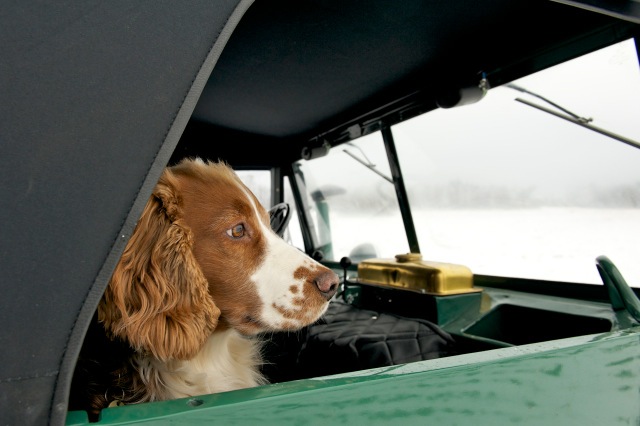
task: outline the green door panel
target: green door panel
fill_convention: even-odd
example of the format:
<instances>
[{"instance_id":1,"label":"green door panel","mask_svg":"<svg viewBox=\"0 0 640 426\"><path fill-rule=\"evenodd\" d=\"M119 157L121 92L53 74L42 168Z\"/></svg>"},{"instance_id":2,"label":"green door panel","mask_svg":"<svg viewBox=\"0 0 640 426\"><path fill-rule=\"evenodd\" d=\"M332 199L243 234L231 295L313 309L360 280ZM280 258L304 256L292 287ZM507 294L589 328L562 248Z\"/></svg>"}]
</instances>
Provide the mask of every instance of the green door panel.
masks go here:
<instances>
[{"instance_id":1,"label":"green door panel","mask_svg":"<svg viewBox=\"0 0 640 426\"><path fill-rule=\"evenodd\" d=\"M332 425L336 424L359 425L393 424L398 425L490 425L513 424L538 425L640 425L640 326L629 330L514 347L315 379L305 380L194 398L113 408L104 411L100 424L113 425L135 424L248 425ZM86 420L81 413L70 413L68 425L84 424Z\"/></svg>"}]
</instances>

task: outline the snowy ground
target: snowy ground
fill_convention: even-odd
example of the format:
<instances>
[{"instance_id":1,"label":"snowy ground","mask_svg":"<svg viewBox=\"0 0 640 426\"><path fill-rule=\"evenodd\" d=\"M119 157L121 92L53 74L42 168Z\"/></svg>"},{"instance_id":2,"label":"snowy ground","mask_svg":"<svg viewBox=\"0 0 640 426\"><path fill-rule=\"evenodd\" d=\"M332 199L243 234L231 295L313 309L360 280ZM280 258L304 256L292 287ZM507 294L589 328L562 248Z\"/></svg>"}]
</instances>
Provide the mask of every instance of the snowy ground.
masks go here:
<instances>
[{"instance_id":1,"label":"snowy ground","mask_svg":"<svg viewBox=\"0 0 640 426\"><path fill-rule=\"evenodd\" d=\"M627 209L539 208L535 209L495 210L435 210L414 212L414 219L424 259L464 264L478 274L520 277L601 284L595 265L595 257L605 254L615 263L631 286L640 287L640 209ZM356 243L345 236L359 234L358 242L369 242L375 244L379 257L393 257L396 253L406 253L409 249L398 219L389 228L389 217L364 219L342 215L333 217L331 225L336 259L349 253Z\"/></svg>"}]
</instances>

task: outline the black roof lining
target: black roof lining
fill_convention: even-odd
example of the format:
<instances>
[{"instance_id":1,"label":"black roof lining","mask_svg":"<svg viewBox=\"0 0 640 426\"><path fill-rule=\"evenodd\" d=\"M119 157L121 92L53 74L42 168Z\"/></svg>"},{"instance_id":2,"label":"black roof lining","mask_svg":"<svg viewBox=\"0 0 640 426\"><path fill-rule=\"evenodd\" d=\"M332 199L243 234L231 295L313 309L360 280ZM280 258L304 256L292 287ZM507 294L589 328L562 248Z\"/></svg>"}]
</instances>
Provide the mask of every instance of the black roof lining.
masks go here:
<instances>
[{"instance_id":1,"label":"black roof lining","mask_svg":"<svg viewBox=\"0 0 640 426\"><path fill-rule=\"evenodd\" d=\"M231 137L253 146L253 139L265 141L270 151L274 149L273 141L282 150L300 151L298 145L317 138L325 138L336 144L376 129L380 119L391 124L433 109L437 92L448 87L455 91L462 85L476 84L485 71L494 87L629 36L631 24L558 3L535 0L441 1L407 0L395 3L392 9L386 0L341 2L330 0L303 2L292 0L257 1L243 18L210 78L193 115L191 129L183 137L181 151L197 155L199 147L211 155L246 162L216 144Z\"/></svg>"}]
</instances>

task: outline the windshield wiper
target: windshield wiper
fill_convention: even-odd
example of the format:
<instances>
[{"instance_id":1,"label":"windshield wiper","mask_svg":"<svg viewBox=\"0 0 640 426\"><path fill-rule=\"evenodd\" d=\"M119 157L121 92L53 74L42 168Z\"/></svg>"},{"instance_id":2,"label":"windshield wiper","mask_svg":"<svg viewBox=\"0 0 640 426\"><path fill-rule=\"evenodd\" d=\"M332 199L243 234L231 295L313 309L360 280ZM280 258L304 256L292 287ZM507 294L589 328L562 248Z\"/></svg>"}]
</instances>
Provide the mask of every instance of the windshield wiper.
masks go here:
<instances>
[{"instance_id":1,"label":"windshield wiper","mask_svg":"<svg viewBox=\"0 0 640 426\"><path fill-rule=\"evenodd\" d=\"M387 176L383 173L378 170L376 165L371 162L363 151L360 147L350 142L344 144L359 150L364 160L360 158L349 150L344 147L343 152L347 154L355 160L366 167L374 172L389 182L393 184L393 179Z\"/></svg>"},{"instance_id":2,"label":"windshield wiper","mask_svg":"<svg viewBox=\"0 0 640 426\"><path fill-rule=\"evenodd\" d=\"M640 143L628 138L609 131L605 129L589 124L594 120L591 118L586 118L578 115L563 107L536 93L514 84L507 84L506 87L510 88L535 97L549 104L562 112L555 111L551 109L521 98L516 98L516 101L563 119L624 143L633 147L640 149Z\"/></svg>"}]
</instances>

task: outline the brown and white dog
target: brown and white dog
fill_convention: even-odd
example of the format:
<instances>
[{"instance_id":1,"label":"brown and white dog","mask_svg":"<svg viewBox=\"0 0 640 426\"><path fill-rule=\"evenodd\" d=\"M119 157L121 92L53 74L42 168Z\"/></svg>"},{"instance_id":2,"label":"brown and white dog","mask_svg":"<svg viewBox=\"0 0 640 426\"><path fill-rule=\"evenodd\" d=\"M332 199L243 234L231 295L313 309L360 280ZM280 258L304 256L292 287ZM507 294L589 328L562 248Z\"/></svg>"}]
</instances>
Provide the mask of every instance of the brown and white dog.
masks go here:
<instances>
[{"instance_id":1,"label":"brown and white dog","mask_svg":"<svg viewBox=\"0 0 640 426\"><path fill-rule=\"evenodd\" d=\"M325 311L338 286L337 275L286 243L271 230L268 213L229 167L221 163L208 163L197 159L185 161L164 171L118 264L99 306L97 315L104 337L102 345L92 352L107 358L110 371L102 373L101 378L87 377L89 369L99 367L102 361L89 360L90 367L77 367L76 374L89 388L80 405L94 415L108 405L170 399L226 391L259 385L266 382L258 370L261 363L259 333L273 331L296 330L316 321ZM104 347L112 343L121 347L107 356ZM91 352L90 343L86 341L82 352Z\"/></svg>"}]
</instances>

